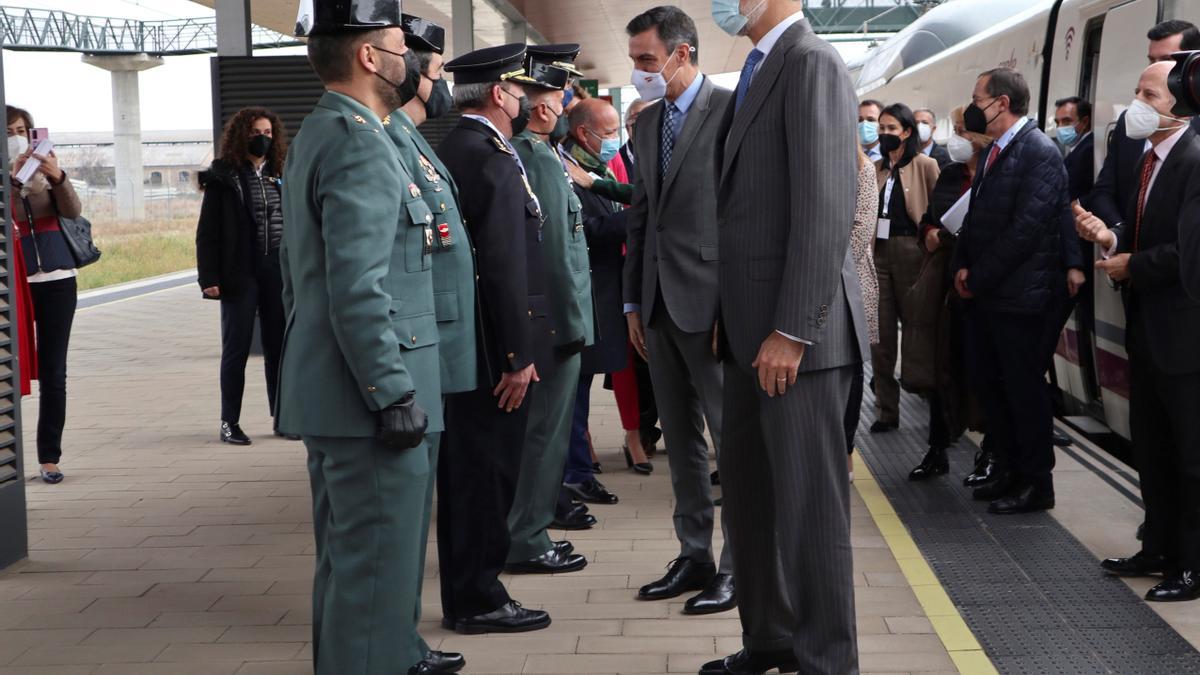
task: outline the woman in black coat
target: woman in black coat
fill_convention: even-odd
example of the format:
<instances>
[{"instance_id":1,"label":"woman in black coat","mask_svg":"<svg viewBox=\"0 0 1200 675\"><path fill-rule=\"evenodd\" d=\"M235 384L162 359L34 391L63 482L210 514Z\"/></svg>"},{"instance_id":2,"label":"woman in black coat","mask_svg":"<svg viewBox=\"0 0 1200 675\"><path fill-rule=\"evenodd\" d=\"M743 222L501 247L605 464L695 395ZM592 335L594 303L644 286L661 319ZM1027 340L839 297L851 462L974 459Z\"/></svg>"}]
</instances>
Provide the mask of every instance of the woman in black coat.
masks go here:
<instances>
[{"instance_id":1,"label":"woman in black coat","mask_svg":"<svg viewBox=\"0 0 1200 675\"><path fill-rule=\"evenodd\" d=\"M245 369L253 340L255 315L259 317L269 407L274 415L279 361L285 323L279 255L283 227L280 177L287 149L287 133L279 117L265 108L245 108L234 115L227 124L221 137L219 157L198 179L204 194L196 236L198 279L204 297L221 301L222 356L220 370L221 400L220 441L249 446L250 440L239 426L245 379Z\"/></svg>"}]
</instances>

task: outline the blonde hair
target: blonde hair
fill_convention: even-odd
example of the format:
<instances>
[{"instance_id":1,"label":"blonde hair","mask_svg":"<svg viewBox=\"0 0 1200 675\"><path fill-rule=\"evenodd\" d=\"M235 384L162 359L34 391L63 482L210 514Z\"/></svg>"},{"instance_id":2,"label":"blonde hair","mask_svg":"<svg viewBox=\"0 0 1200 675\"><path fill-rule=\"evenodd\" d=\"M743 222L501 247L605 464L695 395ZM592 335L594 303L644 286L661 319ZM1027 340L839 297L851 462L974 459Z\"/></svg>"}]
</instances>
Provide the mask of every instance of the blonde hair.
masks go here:
<instances>
[{"instance_id":1,"label":"blonde hair","mask_svg":"<svg viewBox=\"0 0 1200 675\"><path fill-rule=\"evenodd\" d=\"M976 152L981 151L995 140L990 136L983 134L968 131L964 131L961 136L970 141ZM965 127L965 106L960 106L955 108L949 113L955 127L961 125Z\"/></svg>"}]
</instances>

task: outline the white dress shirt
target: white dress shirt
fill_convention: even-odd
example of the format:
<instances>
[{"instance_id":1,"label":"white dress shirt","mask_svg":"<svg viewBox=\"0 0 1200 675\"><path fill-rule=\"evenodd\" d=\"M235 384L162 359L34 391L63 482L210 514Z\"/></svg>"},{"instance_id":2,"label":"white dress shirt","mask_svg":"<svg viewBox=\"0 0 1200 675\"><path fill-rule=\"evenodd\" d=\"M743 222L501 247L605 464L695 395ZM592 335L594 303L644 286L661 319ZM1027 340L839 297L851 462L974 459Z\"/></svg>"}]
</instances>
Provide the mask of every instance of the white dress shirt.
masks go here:
<instances>
[{"instance_id":1,"label":"white dress shirt","mask_svg":"<svg viewBox=\"0 0 1200 675\"><path fill-rule=\"evenodd\" d=\"M1149 149L1155 153L1157 160L1151 174L1146 194L1146 202L1149 203L1156 180L1167 158L1177 143L1187 131L1189 127L1185 125L1157 145L1154 145L1148 140ZM1115 237L1113 246L1102 254L1102 258L1107 259L1115 255L1120 243L1119 237ZM1142 166L1139 161L1139 175ZM1138 204L1138 208L1143 208L1143 204Z\"/></svg>"}]
</instances>

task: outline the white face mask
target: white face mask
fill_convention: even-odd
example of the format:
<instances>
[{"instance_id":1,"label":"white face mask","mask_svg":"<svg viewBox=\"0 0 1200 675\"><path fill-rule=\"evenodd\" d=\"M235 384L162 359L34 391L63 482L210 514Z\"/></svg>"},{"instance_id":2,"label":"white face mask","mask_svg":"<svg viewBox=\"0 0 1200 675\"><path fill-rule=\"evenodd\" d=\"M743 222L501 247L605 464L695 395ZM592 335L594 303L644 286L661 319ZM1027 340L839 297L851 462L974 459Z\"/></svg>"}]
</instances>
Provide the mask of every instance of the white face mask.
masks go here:
<instances>
[{"instance_id":1,"label":"white face mask","mask_svg":"<svg viewBox=\"0 0 1200 675\"><path fill-rule=\"evenodd\" d=\"M634 69L631 78L631 83L638 92L640 99L649 102L666 97L669 83L679 74L681 67L677 68L670 81L666 80L662 74L674 55L672 54L659 72L650 72Z\"/></svg>"},{"instance_id":2,"label":"white face mask","mask_svg":"<svg viewBox=\"0 0 1200 675\"><path fill-rule=\"evenodd\" d=\"M952 161L962 163L967 162L975 153L973 145L968 139L956 134L949 139L947 146L948 153Z\"/></svg>"},{"instance_id":3,"label":"white face mask","mask_svg":"<svg viewBox=\"0 0 1200 675\"><path fill-rule=\"evenodd\" d=\"M1126 131L1129 138L1140 140L1148 139L1160 130L1161 119L1170 120L1181 124L1166 127L1161 130L1177 130L1186 125L1188 121L1166 115L1162 115L1148 103L1141 99L1135 99L1126 111L1125 116Z\"/></svg>"},{"instance_id":4,"label":"white face mask","mask_svg":"<svg viewBox=\"0 0 1200 675\"><path fill-rule=\"evenodd\" d=\"M10 161L14 160L20 155L27 151L29 146L28 139L22 135L14 135L7 138L7 144L8 154Z\"/></svg>"},{"instance_id":5,"label":"white face mask","mask_svg":"<svg viewBox=\"0 0 1200 675\"><path fill-rule=\"evenodd\" d=\"M929 142L932 136L932 128L929 124L923 123L918 123L917 127L920 140L922 144Z\"/></svg>"}]
</instances>

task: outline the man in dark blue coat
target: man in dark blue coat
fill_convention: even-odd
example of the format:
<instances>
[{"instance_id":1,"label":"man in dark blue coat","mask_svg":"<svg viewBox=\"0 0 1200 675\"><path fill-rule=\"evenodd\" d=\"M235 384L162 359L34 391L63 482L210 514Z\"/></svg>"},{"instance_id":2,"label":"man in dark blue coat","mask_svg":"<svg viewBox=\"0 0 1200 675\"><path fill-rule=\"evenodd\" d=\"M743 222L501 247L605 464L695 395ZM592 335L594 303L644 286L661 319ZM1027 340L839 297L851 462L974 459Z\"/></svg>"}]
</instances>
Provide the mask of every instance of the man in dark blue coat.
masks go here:
<instances>
[{"instance_id":1,"label":"man in dark blue coat","mask_svg":"<svg viewBox=\"0 0 1200 675\"><path fill-rule=\"evenodd\" d=\"M990 501L989 512L1000 514L1021 513L1054 507L1051 401L1044 380L1045 364L1039 349L1047 312L1059 304L1067 286L1061 234L1064 216L1068 211L1067 174L1057 147L1028 118L1029 89L1023 77L1013 69L997 68L979 76L965 117L966 129L998 139L984 151L986 159L972 186L971 203L952 266L957 293L968 301L968 361L989 422L989 435L995 438L1000 478L974 491L975 499Z\"/></svg>"}]
</instances>

